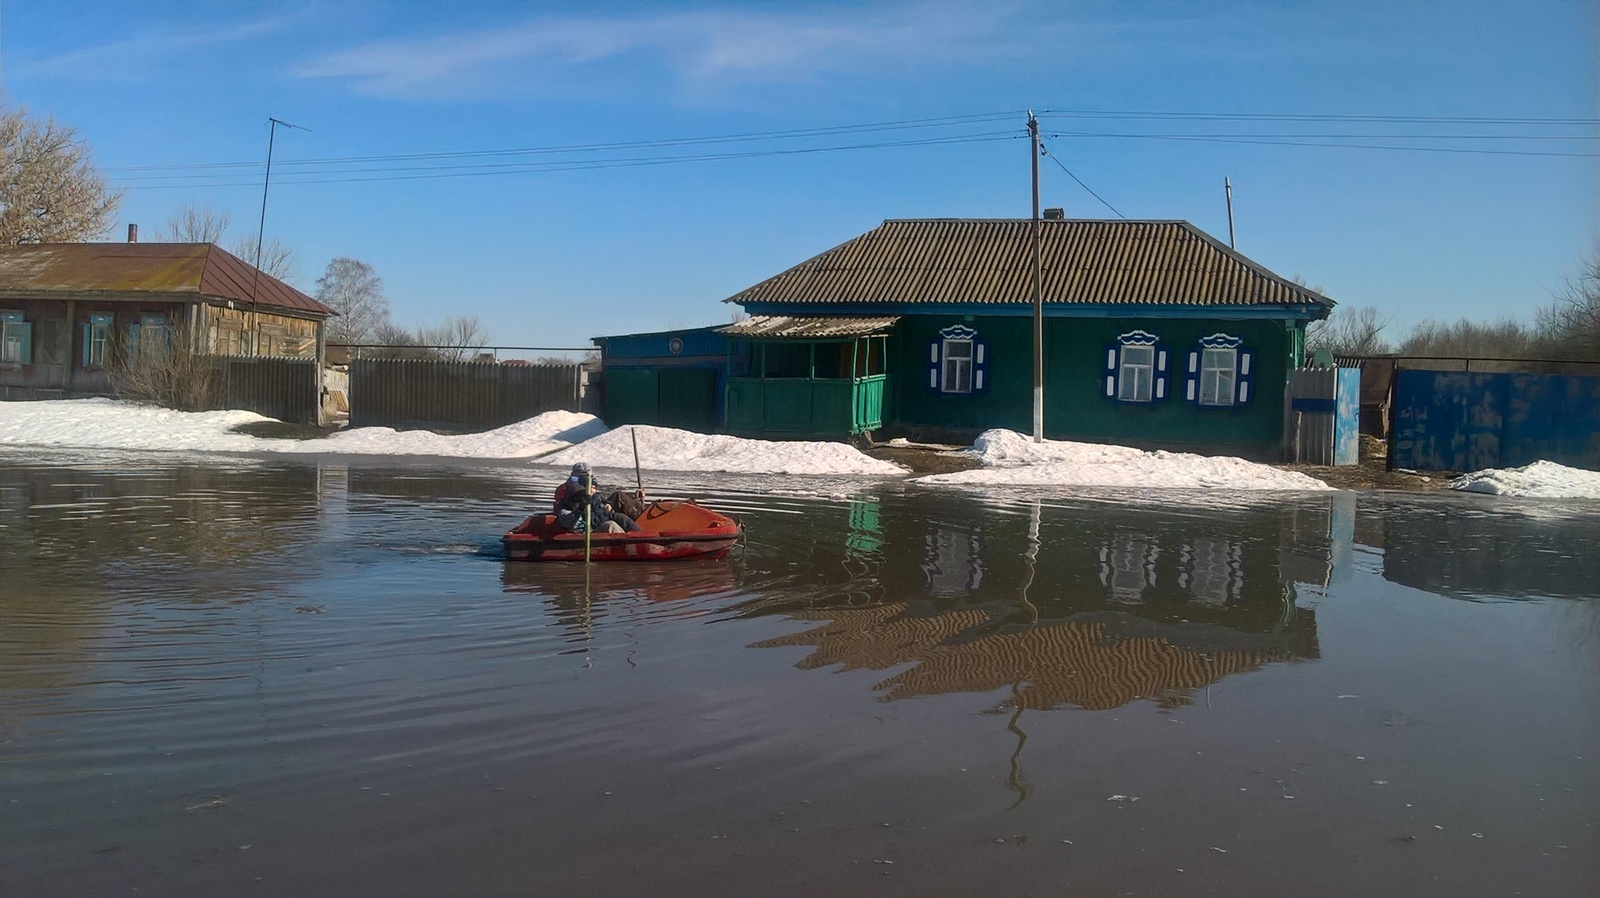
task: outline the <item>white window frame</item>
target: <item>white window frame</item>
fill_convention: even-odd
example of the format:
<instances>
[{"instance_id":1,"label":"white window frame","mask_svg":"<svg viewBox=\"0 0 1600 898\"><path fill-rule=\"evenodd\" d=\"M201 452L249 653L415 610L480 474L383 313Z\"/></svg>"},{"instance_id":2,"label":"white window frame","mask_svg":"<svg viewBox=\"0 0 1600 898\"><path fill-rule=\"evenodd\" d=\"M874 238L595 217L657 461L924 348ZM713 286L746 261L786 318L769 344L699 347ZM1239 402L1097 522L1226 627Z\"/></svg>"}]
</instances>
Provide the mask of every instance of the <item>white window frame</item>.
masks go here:
<instances>
[{"instance_id":1,"label":"white window frame","mask_svg":"<svg viewBox=\"0 0 1600 898\"><path fill-rule=\"evenodd\" d=\"M941 374L940 389L943 393L966 394L973 392L974 382L974 364L976 360L976 343L972 337L944 337L941 341ZM956 348L960 348L964 355L956 355L951 351Z\"/></svg>"},{"instance_id":2,"label":"white window frame","mask_svg":"<svg viewBox=\"0 0 1600 898\"><path fill-rule=\"evenodd\" d=\"M30 325L24 320L22 312L15 310L0 310L0 365L19 366L31 363L31 359L24 355L23 350L30 342L23 338Z\"/></svg>"},{"instance_id":3,"label":"white window frame","mask_svg":"<svg viewBox=\"0 0 1600 898\"><path fill-rule=\"evenodd\" d=\"M1239 354L1237 347L1225 346L1202 346L1198 403L1204 406L1231 406L1236 404ZM1225 378L1226 390L1221 389Z\"/></svg>"},{"instance_id":4,"label":"white window frame","mask_svg":"<svg viewBox=\"0 0 1600 898\"><path fill-rule=\"evenodd\" d=\"M111 361L112 340L115 332L115 313L93 313L88 324L89 329L88 352L83 362L85 368L107 368Z\"/></svg>"},{"instance_id":5,"label":"white window frame","mask_svg":"<svg viewBox=\"0 0 1600 898\"><path fill-rule=\"evenodd\" d=\"M1124 343L1119 347L1117 378L1117 400L1124 402L1151 402L1155 398L1156 362L1157 346L1153 343L1146 344ZM1135 353L1145 354L1148 361L1140 361L1129 357Z\"/></svg>"}]
</instances>

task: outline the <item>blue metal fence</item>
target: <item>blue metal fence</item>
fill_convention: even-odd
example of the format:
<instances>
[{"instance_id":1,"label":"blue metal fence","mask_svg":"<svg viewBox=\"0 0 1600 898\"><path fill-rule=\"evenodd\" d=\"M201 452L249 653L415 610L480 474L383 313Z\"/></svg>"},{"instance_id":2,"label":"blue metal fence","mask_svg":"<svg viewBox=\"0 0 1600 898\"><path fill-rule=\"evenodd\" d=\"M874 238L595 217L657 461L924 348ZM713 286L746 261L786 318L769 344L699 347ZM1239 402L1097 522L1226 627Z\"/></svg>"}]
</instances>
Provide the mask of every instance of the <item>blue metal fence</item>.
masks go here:
<instances>
[{"instance_id":1,"label":"blue metal fence","mask_svg":"<svg viewBox=\"0 0 1600 898\"><path fill-rule=\"evenodd\" d=\"M1542 460L1600 471L1600 376L1453 372L1400 369L1396 374L1389 459L1391 467L1421 470L1463 471L1520 466Z\"/></svg>"}]
</instances>

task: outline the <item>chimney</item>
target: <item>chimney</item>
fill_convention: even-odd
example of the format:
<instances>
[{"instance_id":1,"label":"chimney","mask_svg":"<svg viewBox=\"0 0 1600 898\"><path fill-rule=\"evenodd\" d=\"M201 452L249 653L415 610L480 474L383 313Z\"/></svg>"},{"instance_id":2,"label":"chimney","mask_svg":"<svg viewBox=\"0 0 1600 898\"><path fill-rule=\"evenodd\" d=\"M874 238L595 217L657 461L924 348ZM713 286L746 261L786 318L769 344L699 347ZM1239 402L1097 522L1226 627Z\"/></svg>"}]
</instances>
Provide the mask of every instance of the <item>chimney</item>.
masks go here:
<instances>
[{"instance_id":1,"label":"chimney","mask_svg":"<svg viewBox=\"0 0 1600 898\"><path fill-rule=\"evenodd\" d=\"M127 242L131 244L138 242L138 226L134 223L129 223L127 234Z\"/></svg>"},{"instance_id":2,"label":"chimney","mask_svg":"<svg viewBox=\"0 0 1600 898\"><path fill-rule=\"evenodd\" d=\"M1043 210L1043 220L1064 220L1064 209L1060 207L1050 207Z\"/></svg>"}]
</instances>

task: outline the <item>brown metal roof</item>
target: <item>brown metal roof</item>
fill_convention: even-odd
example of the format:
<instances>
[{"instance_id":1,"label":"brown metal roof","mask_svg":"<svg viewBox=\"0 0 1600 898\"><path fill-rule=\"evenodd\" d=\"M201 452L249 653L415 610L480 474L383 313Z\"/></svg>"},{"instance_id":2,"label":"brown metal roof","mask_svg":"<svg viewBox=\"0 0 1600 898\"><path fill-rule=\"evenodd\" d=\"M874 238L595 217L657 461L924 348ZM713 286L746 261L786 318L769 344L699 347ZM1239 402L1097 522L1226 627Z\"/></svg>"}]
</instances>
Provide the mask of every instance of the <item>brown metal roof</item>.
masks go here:
<instances>
[{"instance_id":1,"label":"brown metal roof","mask_svg":"<svg viewBox=\"0 0 1600 898\"><path fill-rule=\"evenodd\" d=\"M754 316L728 326L717 328L716 332L730 337L807 339L864 336L887 333L900 320L898 316L870 317Z\"/></svg>"},{"instance_id":2,"label":"brown metal roof","mask_svg":"<svg viewBox=\"0 0 1600 898\"><path fill-rule=\"evenodd\" d=\"M158 295L255 302L260 306L315 316L335 315L335 311L271 275L261 274L251 297L255 268L214 244L114 243L86 243L78 244L38 244L0 247L0 295L13 297L94 296L109 299L140 299Z\"/></svg>"},{"instance_id":3,"label":"brown metal roof","mask_svg":"<svg viewBox=\"0 0 1600 898\"><path fill-rule=\"evenodd\" d=\"M866 304L939 303L1029 303L1032 297L1032 248L1029 219L915 219L885 221L881 226L728 298L731 303L843 303ZM1185 221L1041 220L1040 231L1044 302L1055 304L1274 305L1333 304L1326 296L1272 273Z\"/></svg>"}]
</instances>

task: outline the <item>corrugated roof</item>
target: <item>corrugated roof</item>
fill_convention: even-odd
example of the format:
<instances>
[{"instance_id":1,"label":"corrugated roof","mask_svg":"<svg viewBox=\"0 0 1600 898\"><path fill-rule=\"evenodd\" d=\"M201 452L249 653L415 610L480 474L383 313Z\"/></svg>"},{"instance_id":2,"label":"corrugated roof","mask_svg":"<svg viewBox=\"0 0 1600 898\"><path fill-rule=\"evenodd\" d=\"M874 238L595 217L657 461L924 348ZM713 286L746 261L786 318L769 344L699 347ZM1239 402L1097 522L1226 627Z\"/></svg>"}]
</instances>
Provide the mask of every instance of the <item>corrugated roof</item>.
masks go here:
<instances>
[{"instance_id":1,"label":"corrugated roof","mask_svg":"<svg viewBox=\"0 0 1600 898\"><path fill-rule=\"evenodd\" d=\"M728 298L731 303L1030 303L1033 265L1030 220L916 219L886 221L879 227ZM1284 305L1333 304L1326 296L1272 273L1185 221L1041 220L1040 233L1044 302L1052 304Z\"/></svg>"},{"instance_id":2,"label":"corrugated roof","mask_svg":"<svg viewBox=\"0 0 1600 898\"><path fill-rule=\"evenodd\" d=\"M185 295L236 301L324 316L334 314L334 310L272 276L262 273L251 297L255 268L214 244L114 243L86 243L78 244L40 244L0 247L0 295L48 298L53 295L99 295L111 299L132 299L155 295Z\"/></svg>"},{"instance_id":3,"label":"corrugated roof","mask_svg":"<svg viewBox=\"0 0 1600 898\"><path fill-rule=\"evenodd\" d=\"M886 333L900 320L898 316L879 317L753 316L734 324L718 328L716 332L733 337L756 338L822 338L863 336Z\"/></svg>"}]
</instances>

